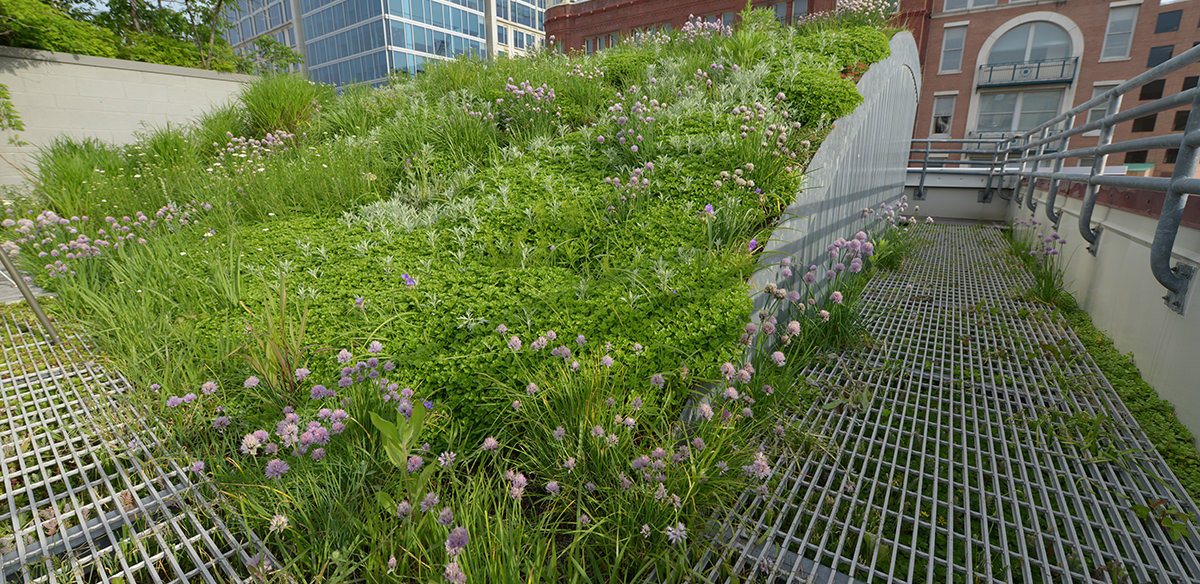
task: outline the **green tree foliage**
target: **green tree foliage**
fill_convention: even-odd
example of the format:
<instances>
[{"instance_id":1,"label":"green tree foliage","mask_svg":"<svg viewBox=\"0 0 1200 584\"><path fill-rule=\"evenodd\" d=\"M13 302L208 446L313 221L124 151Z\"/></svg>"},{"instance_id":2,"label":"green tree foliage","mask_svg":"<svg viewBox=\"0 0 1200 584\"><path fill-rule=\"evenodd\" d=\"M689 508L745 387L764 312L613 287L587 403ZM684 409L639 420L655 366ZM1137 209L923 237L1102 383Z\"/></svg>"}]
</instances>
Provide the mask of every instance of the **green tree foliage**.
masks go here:
<instances>
[{"instance_id":1,"label":"green tree foliage","mask_svg":"<svg viewBox=\"0 0 1200 584\"><path fill-rule=\"evenodd\" d=\"M226 0L187 0L183 13L148 4L139 0L110 0L104 12L89 13L70 2L45 3L39 0L0 0L0 43L18 47L225 71L244 69L246 65L233 54L226 42L217 32L225 24L220 15L227 5Z\"/></svg>"}]
</instances>

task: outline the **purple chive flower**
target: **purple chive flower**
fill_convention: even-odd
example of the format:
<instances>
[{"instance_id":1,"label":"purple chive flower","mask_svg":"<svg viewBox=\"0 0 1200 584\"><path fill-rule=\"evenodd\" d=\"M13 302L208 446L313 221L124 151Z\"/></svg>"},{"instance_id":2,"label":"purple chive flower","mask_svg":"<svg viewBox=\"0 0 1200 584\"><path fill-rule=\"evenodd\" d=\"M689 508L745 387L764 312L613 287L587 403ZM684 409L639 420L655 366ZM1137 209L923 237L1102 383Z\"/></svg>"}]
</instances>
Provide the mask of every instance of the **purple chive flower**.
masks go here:
<instances>
[{"instance_id":1,"label":"purple chive flower","mask_svg":"<svg viewBox=\"0 0 1200 584\"><path fill-rule=\"evenodd\" d=\"M265 468L265 476L270 479L279 479L290 470L290 468L287 463L280 459L276 458L268 462Z\"/></svg>"},{"instance_id":2,"label":"purple chive flower","mask_svg":"<svg viewBox=\"0 0 1200 584\"><path fill-rule=\"evenodd\" d=\"M372 341L368 347L368 352L375 354L380 353L383 349L382 344L378 341Z\"/></svg>"},{"instance_id":3,"label":"purple chive flower","mask_svg":"<svg viewBox=\"0 0 1200 584\"><path fill-rule=\"evenodd\" d=\"M566 432L565 428L559 425L553 432L553 436L556 440L561 441L564 439Z\"/></svg>"},{"instance_id":4,"label":"purple chive flower","mask_svg":"<svg viewBox=\"0 0 1200 584\"><path fill-rule=\"evenodd\" d=\"M515 399L512 403L512 407L514 411L518 411L521 409L522 405L520 401Z\"/></svg>"},{"instance_id":5,"label":"purple chive flower","mask_svg":"<svg viewBox=\"0 0 1200 584\"><path fill-rule=\"evenodd\" d=\"M508 330L507 326L503 324L501 324L496 328L496 332L502 335L506 334Z\"/></svg>"},{"instance_id":6,"label":"purple chive flower","mask_svg":"<svg viewBox=\"0 0 1200 584\"><path fill-rule=\"evenodd\" d=\"M570 366L570 370L574 372L577 372L580 368L581 367L579 362L573 360Z\"/></svg>"},{"instance_id":7,"label":"purple chive flower","mask_svg":"<svg viewBox=\"0 0 1200 584\"><path fill-rule=\"evenodd\" d=\"M650 380L651 384L655 386L660 388L664 386L665 382L664 377L660 374L654 374Z\"/></svg>"},{"instance_id":8,"label":"purple chive flower","mask_svg":"<svg viewBox=\"0 0 1200 584\"><path fill-rule=\"evenodd\" d=\"M417 282L409 274L405 273L401 275L401 277L406 287L413 288L417 287Z\"/></svg>"},{"instance_id":9,"label":"purple chive flower","mask_svg":"<svg viewBox=\"0 0 1200 584\"><path fill-rule=\"evenodd\" d=\"M428 512L440 503L440 499L436 493L430 492L425 496L420 504L420 508L421 512Z\"/></svg>"},{"instance_id":10,"label":"purple chive flower","mask_svg":"<svg viewBox=\"0 0 1200 584\"><path fill-rule=\"evenodd\" d=\"M349 363L353 359L353 355L346 349L342 349L337 356L337 362L343 365Z\"/></svg>"},{"instance_id":11,"label":"purple chive flower","mask_svg":"<svg viewBox=\"0 0 1200 584\"><path fill-rule=\"evenodd\" d=\"M311 451L310 456L314 461L320 461L325 457L326 453L325 449L321 447L317 447Z\"/></svg>"},{"instance_id":12,"label":"purple chive flower","mask_svg":"<svg viewBox=\"0 0 1200 584\"><path fill-rule=\"evenodd\" d=\"M397 507L397 514L398 518L402 520L407 518L411 513L412 509L412 505L406 500L399 503Z\"/></svg>"},{"instance_id":13,"label":"purple chive flower","mask_svg":"<svg viewBox=\"0 0 1200 584\"><path fill-rule=\"evenodd\" d=\"M221 416L214 419L213 424L213 428L217 430L222 430L230 425L231 421L228 417Z\"/></svg>"},{"instance_id":14,"label":"purple chive flower","mask_svg":"<svg viewBox=\"0 0 1200 584\"><path fill-rule=\"evenodd\" d=\"M706 403L702 403L699 407L699 411L701 416L707 421L712 419L714 412L710 404Z\"/></svg>"},{"instance_id":15,"label":"purple chive flower","mask_svg":"<svg viewBox=\"0 0 1200 584\"><path fill-rule=\"evenodd\" d=\"M205 462L202 460L195 462L190 468L191 471L198 474L205 472Z\"/></svg>"},{"instance_id":16,"label":"purple chive flower","mask_svg":"<svg viewBox=\"0 0 1200 584\"><path fill-rule=\"evenodd\" d=\"M183 398L183 403L190 403L194 402L197 398L197 394L189 392Z\"/></svg>"},{"instance_id":17,"label":"purple chive flower","mask_svg":"<svg viewBox=\"0 0 1200 584\"><path fill-rule=\"evenodd\" d=\"M260 382L259 378L252 375L245 380L243 384L244 388L253 388L257 386Z\"/></svg>"},{"instance_id":18,"label":"purple chive flower","mask_svg":"<svg viewBox=\"0 0 1200 584\"><path fill-rule=\"evenodd\" d=\"M551 481L546 484L546 489L552 496L556 496L560 494L560 487L558 481Z\"/></svg>"},{"instance_id":19,"label":"purple chive flower","mask_svg":"<svg viewBox=\"0 0 1200 584\"><path fill-rule=\"evenodd\" d=\"M609 355L605 355L601 360L601 364L609 369L613 366L614 362L613 358Z\"/></svg>"},{"instance_id":20,"label":"purple chive flower","mask_svg":"<svg viewBox=\"0 0 1200 584\"><path fill-rule=\"evenodd\" d=\"M413 473L418 471L422 467L424 463L423 459L417 455L413 455L407 462L406 467L409 473Z\"/></svg>"},{"instance_id":21,"label":"purple chive flower","mask_svg":"<svg viewBox=\"0 0 1200 584\"><path fill-rule=\"evenodd\" d=\"M668 526L665 531L666 536L671 544L674 545L681 543L686 539L687 531L683 523L681 522L674 527Z\"/></svg>"},{"instance_id":22,"label":"purple chive flower","mask_svg":"<svg viewBox=\"0 0 1200 584\"><path fill-rule=\"evenodd\" d=\"M830 296L830 300L837 304L843 304L843 294L839 291L834 291Z\"/></svg>"},{"instance_id":23,"label":"purple chive flower","mask_svg":"<svg viewBox=\"0 0 1200 584\"><path fill-rule=\"evenodd\" d=\"M171 408L175 408L179 406L183 403L183 399L177 396L171 396L167 401L167 406Z\"/></svg>"},{"instance_id":24,"label":"purple chive flower","mask_svg":"<svg viewBox=\"0 0 1200 584\"><path fill-rule=\"evenodd\" d=\"M526 391L528 395L533 395L537 393L539 389L537 385L531 382L526 386Z\"/></svg>"},{"instance_id":25,"label":"purple chive flower","mask_svg":"<svg viewBox=\"0 0 1200 584\"><path fill-rule=\"evenodd\" d=\"M582 333L576 336L576 341L579 346L583 346L587 342L585 337Z\"/></svg>"},{"instance_id":26,"label":"purple chive flower","mask_svg":"<svg viewBox=\"0 0 1200 584\"><path fill-rule=\"evenodd\" d=\"M450 533L445 543L446 552L450 557L457 556L469 543L470 537L466 528L457 525Z\"/></svg>"},{"instance_id":27,"label":"purple chive flower","mask_svg":"<svg viewBox=\"0 0 1200 584\"><path fill-rule=\"evenodd\" d=\"M447 468L453 465L456 459L457 454L451 451L447 451L440 454L438 458L438 463L442 468Z\"/></svg>"},{"instance_id":28,"label":"purple chive flower","mask_svg":"<svg viewBox=\"0 0 1200 584\"><path fill-rule=\"evenodd\" d=\"M512 336L508 342L508 347L513 351L519 351L522 345L521 340L516 336Z\"/></svg>"},{"instance_id":29,"label":"purple chive flower","mask_svg":"<svg viewBox=\"0 0 1200 584\"><path fill-rule=\"evenodd\" d=\"M482 448L485 451L495 451L499 446L498 441L493 437L489 436L483 441Z\"/></svg>"},{"instance_id":30,"label":"purple chive flower","mask_svg":"<svg viewBox=\"0 0 1200 584\"><path fill-rule=\"evenodd\" d=\"M453 510L449 507L444 507L437 517L437 521L442 525L448 527L453 523Z\"/></svg>"},{"instance_id":31,"label":"purple chive flower","mask_svg":"<svg viewBox=\"0 0 1200 584\"><path fill-rule=\"evenodd\" d=\"M295 370L294 374L297 382L302 382L311 372L306 368L301 367Z\"/></svg>"},{"instance_id":32,"label":"purple chive flower","mask_svg":"<svg viewBox=\"0 0 1200 584\"><path fill-rule=\"evenodd\" d=\"M156 383L154 383L150 385L151 392L152 391L156 392L161 389L161 385Z\"/></svg>"},{"instance_id":33,"label":"purple chive flower","mask_svg":"<svg viewBox=\"0 0 1200 584\"><path fill-rule=\"evenodd\" d=\"M446 566L443 576L449 584L465 584L467 580L465 573L463 573L457 562L449 562Z\"/></svg>"},{"instance_id":34,"label":"purple chive flower","mask_svg":"<svg viewBox=\"0 0 1200 584\"><path fill-rule=\"evenodd\" d=\"M749 243L748 246L748 250L752 252L756 249L757 249L758 245L759 245L756 239L752 238Z\"/></svg>"},{"instance_id":35,"label":"purple chive flower","mask_svg":"<svg viewBox=\"0 0 1200 584\"><path fill-rule=\"evenodd\" d=\"M212 381L206 381L201 387L202 393L205 395L211 395L217 391L218 387L216 383Z\"/></svg>"},{"instance_id":36,"label":"purple chive flower","mask_svg":"<svg viewBox=\"0 0 1200 584\"><path fill-rule=\"evenodd\" d=\"M389 558L387 563L388 569L389 574L394 572L397 567L398 562L394 555Z\"/></svg>"},{"instance_id":37,"label":"purple chive flower","mask_svg":"<svg viewBox=\"0 0 1200 584\"><path fill-rule=\"evenodd\" d=\"M779 351L774 351L771 356L772 361L778 366L783 367L786 363L786 357L783 353Z\"/></svg>"},{"instance_id":38,"label":"purple chive flower","mask_svg":"<svg viewBox=\"0 0 1200 584\"><path fill-rule=\"evenodd\" d=\"M597 437L601 437L605 435L605 431L602 426L597 425L592 428L591 432L592 436Z\"/></svg>"}]
</instances>

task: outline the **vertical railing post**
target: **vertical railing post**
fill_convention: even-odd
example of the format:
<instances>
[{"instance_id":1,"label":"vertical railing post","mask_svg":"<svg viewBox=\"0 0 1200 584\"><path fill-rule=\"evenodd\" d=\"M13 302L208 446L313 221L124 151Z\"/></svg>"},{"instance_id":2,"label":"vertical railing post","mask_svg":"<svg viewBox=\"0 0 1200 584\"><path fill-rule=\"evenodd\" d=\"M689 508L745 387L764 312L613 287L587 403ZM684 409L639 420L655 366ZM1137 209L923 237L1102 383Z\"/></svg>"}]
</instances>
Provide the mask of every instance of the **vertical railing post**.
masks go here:
<instances>
[{"instance_id":1,"label":"vertical railing post","mask_svg":"<svg viewBox=\"0 0 1200 584\"><path fill-rule=\"evenodd\" d=\"M38 320L46 332L53 344L61 344L61 340L56 330L49 321L36 298L22 276L14 266L4 250L0 250L0 263L9 274Z\"/></svg>"},{"instance_id":2,"label":"vertical railing post","mask_svg":"<svg viewBox=\"0 0 1200 584\"><path fill-rule=\"evenodd\" d=\"M925 188L928 166L930 150L931 150L932 139L928 138L924 140L924 149L921 174L920 175L919 184L914 194L914 200L925 200Z\"/></svg>"},{"instance_id":3,"label":"vertical railing post","mask_svg":"<svg viewBox=\"0 0 1200 584\"><path fill-rule=\"evenodd\" d=\"M1091 227L1091 219L1096 203L1099 187L1094 180L1097 175L1102 174L1107 162L1107 154L1103 154L1098 150L1107 146L1111 143L1115 125L1111 121L1112 116L1119 112L1123 95L1114 93L1109 99L1097 144L1097 151L1088 180L1079 217L1079 231L1082 237L1089 243L1088 250L1094 257L1097 253L1100 234L1104 227L1098 225L1094 231Z\"/></svg>"},{"instance_id":4,"label":"vertical railing post","mask_svg":"<svg viewBox=\"0 0 1200 584\"><path fill-rule=\"evenodd\" d=\"M1057 176L1052 176L1060 173L1064 165L1065 158L1061 154L1069 149L1069 137L1064 136L1059 142L1057 148L1058 156L1056 157L1045 205L1045 215L1053 224L1057 231L1062 216L1062 212L1055 212L1055 203L1059 186L1059 180ZM1075 116L1073 115L1067 118L1062 131L1070 130L1074 125Z\"/></svg>"},{"instance_id":5,"label":"vertical railing post","mask_svg":"<svg viewBox=\"0 0 1200 584\"><path fill-rule=\"evenodd\" d=\"M980 202L990 202L993 186L993 182L1000 179L995 178L1003 171L1002 167L998 172L997 166L1000 162L1001 144L1007 144L1007 141L998 140L993 143L994 149L992 165L990 167L984 191L980 196ZM1011 198L1004 195L1002 183L996 190L998 196L1007 202Z\"/></svg>"},{"instance_id":6,"label":"vertical railing post","mask_svg":"<svg viewBox=\"0 0 1200 584\"><path fill-rule=\"evenodd\" d=\"M1030 183L1026 195L1026 206L1032 213L1036 213L1037 204L1034 200L1034 191L1037 179L1034 175L1041 164L1041 160L1034 160L1031 175L1029 178ZM1046 149L1046 141L1050 132L1050 127L1046 127L1041 133L1039 140L1042 143L1038 146L1037 153L1037 157L1043 155Z\"/></svg>"},{"instance_id":7,"label":"vertical railing post","mask_svg":"<svg viewBox=\"0 0 1200 584\"><path fill-rule=\"evenodd\" d=\"M1171 309L1181 314L1185 312L1189 283L1194 276L1195 268L1179 262L1173 269L1170 265L1171 255L1188 196L1178 190L1177 181L1194 177L1200 157L1200 152L1196 145L1196 139L1200 134L1200 89L1194 96L1173 172L1162 206L1151 247L1151 270L1156 279L1169 290L1164 300Z\"/></svg>"},{"instance_id":8,"label":"vertical railing post","mask_svg":"<svg viewBox=\"0 0 1200 584\"><path fill-rule=\"evenodd\" d=\"M1020 150L1020 164L1016 178L1016 184L1014 187L1014 200L1017 205L1019 210L1023 203L1023 192L1020 181L1028 163L1029 152L1028 147L1030 140L1029 134L1023 134L1014 138L1014 140L1019 140L1021 145Z\"/></svg>"}]
</instances>

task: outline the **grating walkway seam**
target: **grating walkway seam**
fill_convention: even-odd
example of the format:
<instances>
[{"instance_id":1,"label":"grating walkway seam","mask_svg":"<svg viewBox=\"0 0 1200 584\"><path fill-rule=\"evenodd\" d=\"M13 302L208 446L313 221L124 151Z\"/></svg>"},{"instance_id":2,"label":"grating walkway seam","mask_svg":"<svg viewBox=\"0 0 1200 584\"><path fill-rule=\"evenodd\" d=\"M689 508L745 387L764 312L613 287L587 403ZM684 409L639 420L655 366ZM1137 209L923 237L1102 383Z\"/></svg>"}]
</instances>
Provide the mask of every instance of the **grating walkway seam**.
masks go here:
<instances>
[{"instance_id":1,"label":"grating walkway seam","mask_svg":"<svg viewBox=\"0 0 1200 584\"><path fill-rule=\"evenodd\" d=\"M11 313L0 316L0 334L4 341L0 370L0 468L3 480L0 507L0 582L155 582L255 582L261 579L246 566L264 553L261 541L238 520L226 524L218 504L220 496L212 483L180 465L181 451L167 440L165 428L122 402L121 397L130 387L122 375L99 364L85 337L65 334L63 345L50 345L35 322Z\"/></svg>"},{"instance_id":2,"label":"grating walkway seam","mask_svg":"<svg viewBox=\"0 0 1200 584\"><path fill-rule=\"evenodd\" d=\"M1045 582L1200 582L1200 536L1193 521L1182 539L1172 542L1158 523L1139 519L1130 507L1159 501L1200 518L1196 507L1061 316L1017 297L1033 283L1031 276L1010 257L1001 231L988 226L920 226L912 233L918 246L900 270L875 276L858 303L872 343L860 349L827 358L805 371L808 382L822 391L794 426L804 433L777 459L775 488L767 497L746 493L724 520L724 537L741 545L725 547L723 562L710 561L709 581L808 582L968 582L972 583ZM821 407L854 393L866 393L865 407Z\"/></svg>"}]
</instances>

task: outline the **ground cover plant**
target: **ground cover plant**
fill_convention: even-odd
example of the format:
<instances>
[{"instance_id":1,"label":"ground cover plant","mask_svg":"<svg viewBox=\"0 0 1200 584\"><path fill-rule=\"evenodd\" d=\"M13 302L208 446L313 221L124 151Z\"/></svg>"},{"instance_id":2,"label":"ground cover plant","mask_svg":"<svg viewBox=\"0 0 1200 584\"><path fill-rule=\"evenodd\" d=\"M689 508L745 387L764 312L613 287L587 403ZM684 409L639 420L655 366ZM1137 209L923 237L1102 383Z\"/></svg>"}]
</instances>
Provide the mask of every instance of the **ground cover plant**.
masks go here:
<instances>
[{"instance_id":1,"label":"ground cover plant","mask_svg":"<svg viewBox=\"0 0 1200 584\"><path fill-rule=\"evenodd\" d=\"M762 257L772 227L803 186L803 168L834 120L858 104L851 67L888 56L878 6L793 28L780 27L768 11L747 12L738 30L696 20L672 34L643 35L599 54L438 63L422 75L375 89L351 88L342 93L290 77L268 77L189 127L153 129L128 148L64 139L42 152L33 197L17 201L2 220L4 246L38 283L60 295L54 311L83 325L137 386L136 404L169 421L189 466L216 479L232 503L266 538L278 565L254 558L254 568L270 575L280 568L308 581L572 581L685 580L706 543L712 515L747 489L764 489L774 475L762 440L781 429L783 411L798 404L794 374L812 352L853 342L852 291L904 209L869 210L860 229L834 242L821 266L806 258ZM773 303L754 315L746 282L759 263L782 263L797 283L767 287Z\"/></svg>"}]
</instances>

